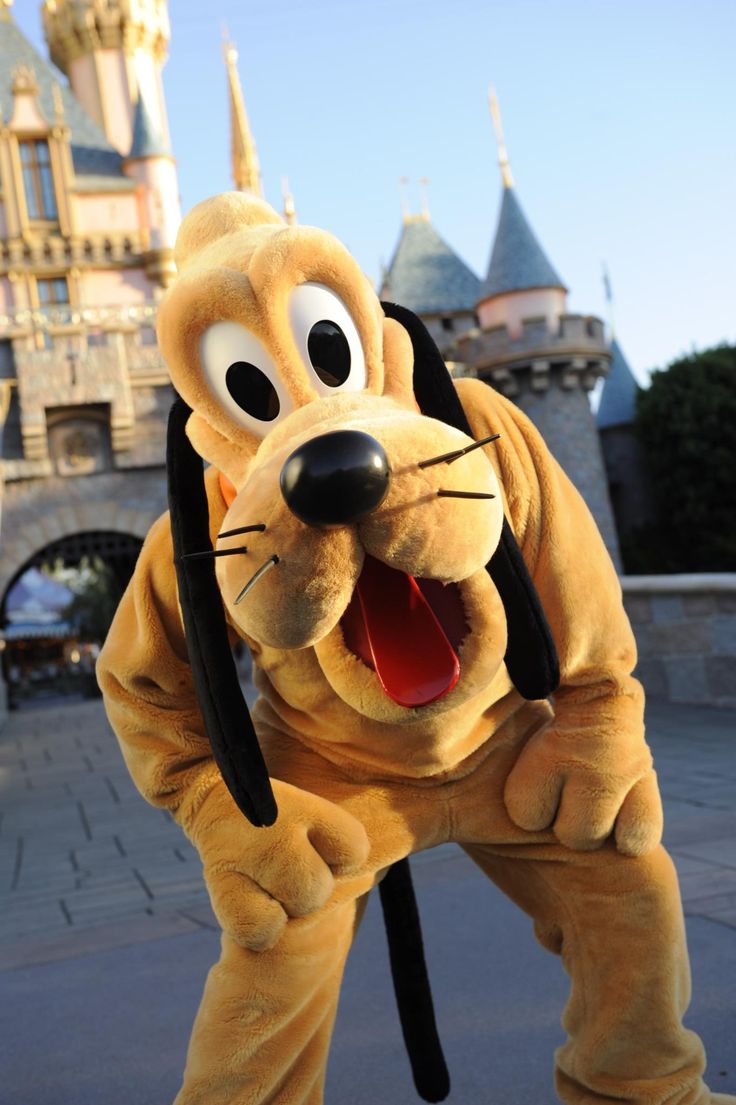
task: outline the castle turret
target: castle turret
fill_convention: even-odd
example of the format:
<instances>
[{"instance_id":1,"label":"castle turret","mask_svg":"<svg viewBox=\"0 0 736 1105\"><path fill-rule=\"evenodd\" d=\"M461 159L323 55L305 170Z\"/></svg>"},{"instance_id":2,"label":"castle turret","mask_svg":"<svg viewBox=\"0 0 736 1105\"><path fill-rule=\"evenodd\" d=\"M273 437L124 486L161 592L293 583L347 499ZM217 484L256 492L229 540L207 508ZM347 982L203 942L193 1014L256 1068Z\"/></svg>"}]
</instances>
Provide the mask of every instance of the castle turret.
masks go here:
<instances>
[{"instance_id":1,"label":"castle turret","mask_svg":"<svg viewBox=\"0 0 736 1105\"><path fill-rule=\"evenodd\" d=\"M389 266L383 276L380 292L381 298L394 301L410 309L422 318L441 350L446 352L461 332L475 325L475 304L478 298L480 279L437 233L426 208L419 214L404 213L401 234Z\"/></svg>"},{"instance_id":2,"label":"castle turret","mask_svg":"<svg viewBox=\"0 0 736 1105\"><path fill-rule=\"evenodd\" d=\"M132 144L135 106L142 90L157 130L168 144L170 138L160 71L167 57L170 34L167 0L44 0L42 8L44 30L53 62L68 76L74 95L90 117L101 126L109 142L123 155L127 154Z\"/></svg>"},{"instance_id":3,"label":"castle turret","mask_svg":"<svg viewBox=\"0 0 736 1105\"><path fill-rule=\"evenodd\" d=\"M580 491L595 518L613 560L619 564L619 550L600 445L588 395L599 377L606 373L610 359L603 322L597 317L568 314L566 303L567 289L537 240L518 202L505 146L496 96L491 92L491 111L496 131L503 189L501 208L487 276L480 291L476 307L480 328L459 337L456 356L473 372L511 398L536 424L554 455Z\"/></svg>"}]
</instances>

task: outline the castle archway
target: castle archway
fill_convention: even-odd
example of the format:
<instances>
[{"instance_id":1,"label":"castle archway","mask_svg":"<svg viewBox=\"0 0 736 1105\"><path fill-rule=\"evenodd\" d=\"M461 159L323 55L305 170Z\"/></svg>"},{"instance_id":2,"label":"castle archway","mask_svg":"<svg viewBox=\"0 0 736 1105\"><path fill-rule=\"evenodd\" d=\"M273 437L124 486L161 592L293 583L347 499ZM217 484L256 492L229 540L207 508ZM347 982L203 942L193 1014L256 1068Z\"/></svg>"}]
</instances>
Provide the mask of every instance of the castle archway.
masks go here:
<instances>
[{"instance_id":1,"label":"castle archway","mask_svg":"<svg viewBox=\"0 0 736 1105\"><path fill-rule=\"evenodd\" d=\"M0 536L0 641L5 642L1 663L6 680L22 666L31 671L35 663L51 672L55 665L69 672L88 669L90 691L95 687L92 672L94 653L107 630L105 619L110 618L135 564L140 545L153 524L166 508L166 475L159 466L146 469L119 470L78 477L47 476L42 479L5 479ZM93 618L88 617L90 603L76 604L70 620L64 614L64 594L58 589L70 585L66 607L74 596L74 569L84 564L91 567L84 580L95 576L96 595L103 593L104 601L96 604L92 595ZM23 608L29 596L36 623L56 624L55 636L38 637L39 627L29 618L25 638ZM27 595L14 605L22 607L12 620L8 615L8 598L25 576ZM23 654L14 641L26 640ZM58 570L41 570L44 564Z\"/></svg>"},{"instance_id":2,"label":"castle archway","mask_svg":"<svg viewBox=\"0 0 736 1105\"><path fill-rule=\"evenodd\" d=\"M72 694L95 695L97 691L94 669L96 659L120 598L132 574L142 543L140 537L120 531L89 530L65 535L39 549L17 569L5 588L0 601L0 643L3 673L7 684L11 706L46 696Z\"/></svg>"},{"instance_id":3,"label":"castle archway","mask_svg":"<svg viewBox=\"0 0 736 1105\"><path fill-rule=\"evenodd\" d=\"M95 662L120 598L132 574L142 543L141 537L120 531L89 530L65 535L39 549L14 572L0 597L0 645L3 673L9 691L9 706L44 697L71 694L96 695Z\"/></svg>"}]
</instances>

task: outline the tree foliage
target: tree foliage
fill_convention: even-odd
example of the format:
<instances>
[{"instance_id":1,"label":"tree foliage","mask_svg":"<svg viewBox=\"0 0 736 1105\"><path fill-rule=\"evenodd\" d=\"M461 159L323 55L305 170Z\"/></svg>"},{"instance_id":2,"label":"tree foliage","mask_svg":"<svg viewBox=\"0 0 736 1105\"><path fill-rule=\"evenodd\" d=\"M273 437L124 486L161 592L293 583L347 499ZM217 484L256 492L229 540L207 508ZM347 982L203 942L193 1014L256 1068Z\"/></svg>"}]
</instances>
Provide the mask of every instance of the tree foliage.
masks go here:
<instances>
[{"instance_id":1,"label":"tree foliage","mask_svg":"<svg viewBox=\"0 0 736 1105\"><path fill-rule=\"evenodd\" d=\"M638 394L635 429L644 453L650 475L655 512L654 523L637 533L627 552L628 570L658 572L736 571L736 346L723 345L679 359L652 375L650 387Z\"/></svg>"},{"instance_id":2,"label":"tree foliage","mask_svg":"<svg viewBox=\"0 0 736 1105\"><path fill-rule=\"evenodd\" d=\"M80 638L86 641L103 643L116 610L120 596L112 571L99 556L84 557L77 566L68 566L58 560L49 573L73 592L74 597L63 612L63 617L74 626Z\"/></svg>"}]
</instances>

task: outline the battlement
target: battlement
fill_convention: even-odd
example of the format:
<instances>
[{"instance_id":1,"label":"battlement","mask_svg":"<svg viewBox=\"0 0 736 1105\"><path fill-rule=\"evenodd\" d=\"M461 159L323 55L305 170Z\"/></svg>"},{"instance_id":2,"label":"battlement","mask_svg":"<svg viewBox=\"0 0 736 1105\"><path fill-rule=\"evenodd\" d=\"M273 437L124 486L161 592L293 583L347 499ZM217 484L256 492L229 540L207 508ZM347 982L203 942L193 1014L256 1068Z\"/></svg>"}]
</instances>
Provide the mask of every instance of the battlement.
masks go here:
<instances>
[{"instance_id":1,"label":"battlement","mask_svg":"<svg viewBox=\"0 0 736 1105\"><path fill-rule=\"evenodd\" d=\"M553 371L564 388L580 386L590 391L598 378L606 374L611 359L602 320L594 316L560 315L558 327L551 329L545 316L522 319L522 337L513 338L505 325L486 330L474 329L459 337L454 357L480 378L487 378L505 394L512 397L522 389L524 378L528 378L528 386L534 391L547 390Z\"/></svg>"},{"instance_id":2,"label":"battlement","mask_svg":"<svg viewBox=\"0 0 736 1105\"><path fill-rule=\"evenodd\" d=\"M66 74L70 61L95 49L122 49L131 56L139 49L149 49L161 63L165 59L171 35L167 0L45 0L42 9L44 31L53 62Z\"/></svg>"}]
</instances>

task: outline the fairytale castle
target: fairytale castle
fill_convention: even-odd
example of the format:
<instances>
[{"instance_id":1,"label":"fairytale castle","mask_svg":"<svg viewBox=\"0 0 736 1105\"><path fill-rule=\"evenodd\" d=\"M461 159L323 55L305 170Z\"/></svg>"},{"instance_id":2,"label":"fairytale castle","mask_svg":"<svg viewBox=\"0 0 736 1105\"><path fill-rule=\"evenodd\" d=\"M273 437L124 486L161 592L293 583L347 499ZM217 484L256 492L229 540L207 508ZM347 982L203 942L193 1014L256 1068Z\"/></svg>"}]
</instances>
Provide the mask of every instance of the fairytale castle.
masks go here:
<instances>
[{"instance_id":1,"label":"fairytale castle","mask_svg":"<svg viewBox=\"0 0 736 1105\"><path fill-rule=\"evenodd\" d=\"M0 546L0 625L7 624L7 598L14 584L30 567L59 558L73 564L85 555L101 555L123 583L141 540L165 505L164 452L165 422L173 394L155 342L156 301L174 276L173 247L180 218L176 164L172 153L161 73L169 46L170 30L167 0L44 0L41 9L50 62L39 56L14 23L10 0L0 0L0 393L4 426L2 438L3 513ZM427 214L406 217L381 292L422 315L456 373L473 373L512 398L531 416L591 507L614 559L618 560L617 539L598 429L589 404L590 388L610 370L599 412L606 433L631 420L635 383L619 350L609 348L601 319L567 313L565 285L541 247L521 207L508 164L498 121L503 188L500 213L485 280L480 280L438 235ZM224 52L231 114L233 187L261 194L259 166L236 68L237 56L232 46ZM294 203L287 194L283 214L292 222Z\"/></svg>"}]
</instances>

